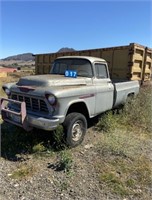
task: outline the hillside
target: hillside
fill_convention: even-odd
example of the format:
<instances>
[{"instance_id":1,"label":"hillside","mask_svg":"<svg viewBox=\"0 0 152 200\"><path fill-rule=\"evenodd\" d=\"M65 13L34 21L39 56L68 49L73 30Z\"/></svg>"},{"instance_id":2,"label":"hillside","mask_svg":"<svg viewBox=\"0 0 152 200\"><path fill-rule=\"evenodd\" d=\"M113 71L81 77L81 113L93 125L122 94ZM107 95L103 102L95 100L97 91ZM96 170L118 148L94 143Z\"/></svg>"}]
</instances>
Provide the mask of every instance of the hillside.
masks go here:
<instances>
[{"instance_id":1,"label":"hillside","mask_svg":"<svg viewBox=\"0 0 152 200\"><path fill-rule=\"evenodd\" d=\"M11 60L16 61L26 61L26 62L30 61L34 61L35 59L35 57L33 53L22 53L24 54L20 54L11 56L1 59L1 61L13 61ZM56 52L71 52L76 51L72 48L64 47L60 49Z\"/></svg>"},{"instance_id":2,"label":"hillside","mask_svg":"<svg viewBox=\"0 0 152 200\"><path fill-rule=\"evenodd\" d=\"M7 66L11 67L18 66L18 65L21 66L30 66L35 64L35 57L33 53L22 53L24 54L20 54L11 56L1 59L0 60L0 66L6 67ZM75 51L75 49L66 47L64 47L60 49L56 52L71 52Z\"/></svg>"},{"instance_id":3,"label":"hillside","mask_svg":"<svg viewBox=\"0 0 152 200\"><path fill-rule=\"evenodd\" d=\"M19 61L34 61L35 58L32 53L23 53L25 54L20 54L12 56L7 57L1 60L6 61L14 60Z\"/></svg>"}]
</instances>

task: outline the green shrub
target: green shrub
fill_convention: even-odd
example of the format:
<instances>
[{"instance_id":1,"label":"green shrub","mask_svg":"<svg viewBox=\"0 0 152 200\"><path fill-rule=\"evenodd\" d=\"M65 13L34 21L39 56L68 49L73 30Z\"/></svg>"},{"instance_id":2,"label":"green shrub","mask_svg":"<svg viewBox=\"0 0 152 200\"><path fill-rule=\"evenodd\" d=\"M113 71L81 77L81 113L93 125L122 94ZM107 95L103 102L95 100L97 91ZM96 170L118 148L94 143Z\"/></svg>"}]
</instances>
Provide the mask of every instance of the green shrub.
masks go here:
<instances>
[{"instance_id":1,"label":"green shrub","mask_svg":"<svg viewBox=\"0 0 152 200\"><path fill-rule=\"evenodd\" d=\"M65 143L64 138L65 140L63 126L61 125L59 125L56 130L55 130L53 134L54 140L54 146L56 150L60 150L65 149L66 145L65 147Z\"/></svg>"},{"instance_id":2,"label":"green shrub","mask_svg":"<svg viewBox=\"0 0 152 200\"><path fill-rule=\"evenodd\" d=\"M70 152L66 150L62 151L61 151L59 155L59 165L58 163L59 168L65 171L65 172L69 172L71 170L73 161L72 156Z\"/></svg>"},{"instance_id":3,"label":"green shrub","mask_svg":"<svg viewBox=\"0 0 152 200\"><path fill-rule=\"evenodd\" d=\"M32 149L34 153L44 152L46 150L46 146L45 148L42 142L40 143L39 143L35 145L34 145Z\"/></svg>"},{"instance_id":4,"label":"green shrub","mask_svg":"<svg viewBox=\"0 0 152 200\"><path fill-rule=\"evenodd\" d=\"M119 125L120 127L119 121L120 123L120 116L118 115L114 115L112 111L108 111L110 112L105 113L101 118L97 124L96 126L99 131L110 132L108 131L114 130L118 128Z\"/></svg>"}]
</instances>

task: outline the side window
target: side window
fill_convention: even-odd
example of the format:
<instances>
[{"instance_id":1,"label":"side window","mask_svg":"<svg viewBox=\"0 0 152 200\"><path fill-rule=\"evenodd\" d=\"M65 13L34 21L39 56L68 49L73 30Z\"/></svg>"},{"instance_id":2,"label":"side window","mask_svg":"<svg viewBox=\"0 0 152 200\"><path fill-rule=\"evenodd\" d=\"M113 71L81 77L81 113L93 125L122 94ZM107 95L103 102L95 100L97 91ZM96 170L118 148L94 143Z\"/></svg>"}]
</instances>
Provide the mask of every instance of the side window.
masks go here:
<instances>
[{"instance_id":1,"label":"side window","mask_svg":"<svg viewBox=\"0 0 152 200\"><path fill-rule=\"evenodd\" d=\"M97 63L95 63L95 67L96 73L97 78L108 78L107 68L105 64Z\"/></svg>"}]
</instances>

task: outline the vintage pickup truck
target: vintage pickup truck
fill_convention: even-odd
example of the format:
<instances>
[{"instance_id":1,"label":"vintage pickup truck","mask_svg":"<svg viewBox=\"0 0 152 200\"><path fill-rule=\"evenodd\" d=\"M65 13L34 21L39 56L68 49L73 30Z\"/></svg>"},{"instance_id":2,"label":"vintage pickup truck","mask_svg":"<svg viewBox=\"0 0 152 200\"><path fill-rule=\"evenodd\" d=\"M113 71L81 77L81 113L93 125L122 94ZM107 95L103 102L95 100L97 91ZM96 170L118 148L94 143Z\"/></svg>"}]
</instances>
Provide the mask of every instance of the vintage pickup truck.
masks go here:
<instances>
[{"instance_id":1,"label":"vintage pickup truck","mask_svg":"<svg viewBox=\"0 0 152 200\"><path fill-rule=\"evenodd\" d=\"M128 97L138 94L139 90L139 85L138 81L128 81L113 83L109 76L108 65L104 59L86 56L66 56L64 57L59 57L54 62L50 74L33 76L22 77L17 83L10 83L3 85L3 89L9 97L7 98L1 98L1 113L4 121L23 127L26 131L36 128L47 130L55 130L59 125L63 125L65 136L66 145L73 147L78 145L83 141L87 128L87 122L89 118L92 118L104 112L124 105Z\"/></svg>"}]
</instances>

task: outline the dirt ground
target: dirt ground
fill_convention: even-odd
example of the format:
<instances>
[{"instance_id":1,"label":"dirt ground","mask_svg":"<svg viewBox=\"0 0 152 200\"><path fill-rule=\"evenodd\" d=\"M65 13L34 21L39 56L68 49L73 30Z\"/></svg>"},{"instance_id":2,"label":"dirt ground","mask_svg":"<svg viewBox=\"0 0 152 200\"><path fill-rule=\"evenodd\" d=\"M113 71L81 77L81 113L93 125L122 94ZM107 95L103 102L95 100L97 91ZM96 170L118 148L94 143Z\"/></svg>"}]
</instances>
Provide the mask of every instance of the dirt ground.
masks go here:
<instances>
[{"instance_id":1,"label":"dirt ground","mask_svg":"<svg viewBox=\"0 0 152 200\"><path fill-rule=\"evenodd\" d=\"M72 157L72 165L69 171L65 171L61 166L58 166L60 152L49 152L44 155L34 154L21 154L17 155L17 159L13 160L1 157L0 162L0 178L1 182L0 187L0 199L3 200L45 200L54 200L59 199L66 200L64 199L73 200L90 200L94 199L99 200L130 200L128 199L137 200L142 199L149 200L152 196L152 190L148 188L148 195L143 197L140 193L136 196L129 195L125 197L117 194L113 193L105 187L104 183L101 184L96 166L98 165L98 160L104 159L108 159L108 157L102 158L98 150L98 142L103 138L103 133L96 131L92 126L88 131L84 141L81 145L75 148L67 150ZM18 177L14 177L12 176L16 171L22 169ZM152 152L149 147L149 158L152 160L150 157ZM25 175L21 176L23 172ZM29 170L26 172L27 168Z\"/></svg>"}]
</instances>

